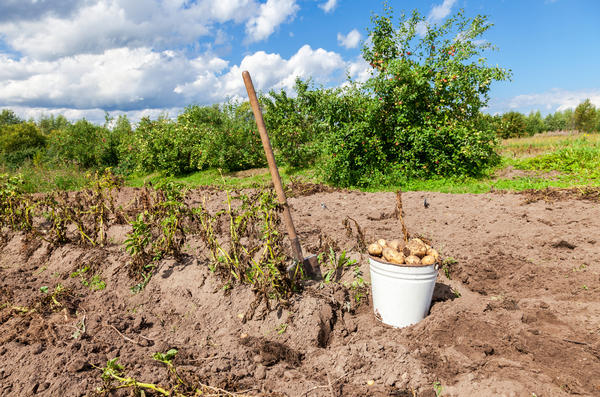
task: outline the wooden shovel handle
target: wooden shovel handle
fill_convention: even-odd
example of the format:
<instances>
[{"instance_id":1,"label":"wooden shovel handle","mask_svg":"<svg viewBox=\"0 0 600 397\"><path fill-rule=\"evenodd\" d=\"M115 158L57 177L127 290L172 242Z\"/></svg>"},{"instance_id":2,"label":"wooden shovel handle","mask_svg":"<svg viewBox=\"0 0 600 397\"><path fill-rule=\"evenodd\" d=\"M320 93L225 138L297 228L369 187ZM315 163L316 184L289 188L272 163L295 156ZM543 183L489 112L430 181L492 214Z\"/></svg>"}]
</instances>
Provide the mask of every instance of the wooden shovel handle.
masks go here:
<instances>
[{"instance_id":1,"label":"wooden shovel handle","mask_svg":"<svg viewBox=\"0 0 600 397\"><path fill-rule=\"evenodd\" d=\"M249 98L251 107L253 111L255 119L267 160L272 179L279 203L283 206L283 218L291 244L293 257L297 262L302 263L304 259L301 246L295 229L291 215L278 170L270 141L265 125L256 94L250 75L247 71L243 71L242 75Z\"/></svg>"}]
</instances>

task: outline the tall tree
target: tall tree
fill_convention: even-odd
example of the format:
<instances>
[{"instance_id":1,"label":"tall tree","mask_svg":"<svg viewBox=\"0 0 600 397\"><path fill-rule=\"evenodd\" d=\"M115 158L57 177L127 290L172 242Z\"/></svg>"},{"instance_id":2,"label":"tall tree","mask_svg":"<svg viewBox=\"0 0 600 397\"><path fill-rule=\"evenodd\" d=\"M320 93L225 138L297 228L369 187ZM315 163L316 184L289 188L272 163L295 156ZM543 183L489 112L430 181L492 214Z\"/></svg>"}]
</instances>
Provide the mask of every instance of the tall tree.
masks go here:
<instances>
[{"instance_id":1,"label":"tall tree","mask_svg":"<svg viewBox=\"0 0 600 397\"><path fill-rule=\"evenodd\" d=\"M573 115L574 121L574 128L582 132L590 132L594 130L594 127L596 115L596 110L594 106L588 98L586 100L577 106Z\"/></svg>"}]
</instances>

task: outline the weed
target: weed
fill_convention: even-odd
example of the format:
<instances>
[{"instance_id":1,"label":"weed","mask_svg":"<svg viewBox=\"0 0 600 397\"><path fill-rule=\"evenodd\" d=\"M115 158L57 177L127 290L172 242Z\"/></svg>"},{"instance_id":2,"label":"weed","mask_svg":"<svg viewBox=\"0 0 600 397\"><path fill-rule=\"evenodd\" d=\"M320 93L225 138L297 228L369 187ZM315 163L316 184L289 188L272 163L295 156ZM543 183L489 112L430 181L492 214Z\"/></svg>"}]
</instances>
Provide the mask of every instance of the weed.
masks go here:
<instances>
[{"instance_id":1,"label":"weed","mask_svg":"<svg viewBox=\"0 0 600 397\"><path fill-rule=\"evenodd\" d=\"M150 390L161 394L165 396L169 396L170 392L154 384L139 382L132 378L127 376L123 373L124 367L118 363L118 358L108 359L105 367L100 369L103 371L101 377L105 384L103 388L99 388L98 393L109 393L112 389L127 388L132 388L136 390L143 389ZM120 384L116 387L112 387L112 382L116 380Z\"/></svg>"},{"instance_id":2,"label":"weed","mask_svg":"<svg viewBox=\"0 0 600 397\"><path fill-rule=\"evenodd\" d=\"M459 262L455 259L451 257L448 257L443 260L442 267L442 269L446 277L450 280L451 280L451 267Z\"/></svg>"},{"instance_id":3,"label":"weed","mask_svg":"<svg viewBox=\"0 0 600 397\"><path fill-rule=\"evenodd\" d=\"M281 323L277 328L277 333L280 335L286 332L288 325L287 323Z\"/></svg>"},{"instance_id":4,"label":"weed","mask_svg":"<svg viewBox=\"0 0 600 397\"><path fill-rule=\"evenodd\" d=\"M331 282L339 282L344 270L356 264L356 260L348 258L345 250L338 256L331 246L327 254L323 253L319 254L318 259L323 268L327 269L324 275L324 283L327 284Z\"/></svg>"},{"instance_id":5,"label":"weed","mask_svg":"<svg viewBox=\"0 0 600 397\"><path fill-rule=\"evenodd\" d=\"M90 270L90 266L87 265L70 274L70 278L75 278L79 277L81 281L82 285L88 287L94 291L102 290L106 288L106 283L102 280L98 274L94 274L88 279L85 274Z\"/></svg>"},{"instance_id":6,"label":"weed","mask_svg":"<svg viewBox=\"0 0 600 397\"><path fill-rule=\"evenodd\" d=\"M153 383L140 382L124 373L125 368L118 361L118 357L108 360L106 366L102 368L95 367L101 371L101 378L104 384L103 387L96 388L98 393L106 395L117 389L129 388L139 392L143 396L145 391L155 393L165 396L174 396L181 397L207 395L218 397L224 396L233 397L235 396L244 397L244 395L231 392L215 387L209 386L198 381L192 382L186 381L179 373L173 362L178 352L176 349L171 349L165 353L156 352L152 357L155 361L164 364L169 374L171 386L167 388Z\"/></svg>"},{"instance_id":7,"label":"weed","mask_svg":"<svg viewBox=\"0 0 600 397\"><path fill-rule=\"evenodd\" d=\"M443 388L440 382L438 381L437 381L433 383L433 388L435 392L436 396L436 397L440 397L442 395L443 389Z\"/></svg>"},{"instance_id":8,"label":"weed","mask_svg":"<svg viewBox=\"0 0 600 397\"><path fill-rule=\"evenodd\" d=\"M86 326L85 322L86 316L84 315L81 320L78 320L78 321L74 327L75 329L74 334L73 332L72 336L73 339L77 339L81 337L86 331Z\"/></svg>"},{"instance_id":9,"label":"weed","mask_svg":"<svg viewBox=\"0 0 600 397\"><path fill-rule=\"evenodd\" d=\"M354 280L350 284L350 288L352 292L353 299L354 299L356 304L359 305L361 304L363 299L368 295L369 291L369 286L364 280L362 276L362 272L359 266L355 264L353 271Z\"/></svg>"},{"instance_id":10,"label":"weed","mask_svg":"<svg viewBox=\"0 0 600 397\"><path fill-rule=\"evenodd\" d=\"M351 291L352 298L357 305L360 305L362 301L368 294L369 289L367 284L362 277L362 272L356 260L348 258L345 250L338 256L331 245L329 245L329 250L318 255L318 259L323 269L327 269L323 278L323 284L338 283L346 270L352 268L353 280L349 283L345 282L343 285ZM352 305L348 302L347 309L349 311Z\"/></svg>"},{"instance_id":11,"label":"weed","mask_svg":"<svg viewBox=\"0 0 600 397\"><path fill-rule=\"evenodd\" d=\"M47 270L47 266L43 265L45 266L41 266L38 270L35 270L37 271L33 273L36 275L38 275L42 273L46 270Z\"/></svg>"},{"instance_id":12,"label":"weed","mask_svg":"<svg viewBox=\"0 0 600 397\"><path fill-rule=\"evenodd\" d=\"M584 263L577 267L573 267L572 271L575 272L582 271L586 269L587 269L588 265Z\"/></svg>"}]
</instances>

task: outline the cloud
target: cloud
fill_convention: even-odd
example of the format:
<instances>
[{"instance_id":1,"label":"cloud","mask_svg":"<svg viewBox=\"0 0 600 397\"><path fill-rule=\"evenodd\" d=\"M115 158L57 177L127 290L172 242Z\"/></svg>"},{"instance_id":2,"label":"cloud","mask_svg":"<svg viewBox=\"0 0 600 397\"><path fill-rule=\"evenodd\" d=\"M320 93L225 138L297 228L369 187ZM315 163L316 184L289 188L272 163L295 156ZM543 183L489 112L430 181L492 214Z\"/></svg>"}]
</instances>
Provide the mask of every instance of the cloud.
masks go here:
<instances>
[{"instance_id":1,"label":"cloud","mask_svg":"<svg viewBox=\"0 0 600 397\"><path fill-rule=\"evenodd\" d=\"M326 2L319 5L319 6L325 13L329 13L333 11L336 8L338 0L327 0Z\"/></svg>"},{"instance_id":2,"label":"cloud","mask_svg":"<svg viewBox=\"0 0 600 397\"><path fill-rule=\"evenodd\" d=\"M339 81L346 66L340 55L334 52L327 51L321 48L314 50L309 45L305 45L287 60L282 58L279 54L267 53L260 51L245 57L239 65L234 66L220 79L219 84L220 91L228 97L246 97L246 93L241 76L243 70L248 70L251 76L256 89L264 91L283 89L290 90L294 88L296 77L307 78L312 77L314 82L325 84L334 81Z\"/></svg>"},{"instance_id":3,"label":"cloud","mask_svg":"<svg viewBox=\"0 0 600 397\"><path fill-rule=\"evenodd\" d=\"M447 17L450 13L452 8L456 1L457 0L444 0L442 4L434 6L430 12L428 16L428 21L436 23L442 20Z\"/></svg>"},{"instance_id":4,"label":"cloud","mask_svg":"<svg viewBox=\"0 0 600 397\"><path fill-rule=\"evenodd\" d=\"M85 1L77 0L3 0L1 5L0 22L9 21L38 19L46 15L51 15L67 17L84 5Z\"/></svg>"},{"instance_id":5,"label":"cloud","mask_svg":"<svg viewBox=\"0 0 600 397\"><path fill-rule=\"evenodd\" d=\"M11 106L10 108L21 118L26 120L31 119L37 120L44 116L44 117L61 115L72 121L79 120L83 118L91 122L98 124L104 124L106 111L104 109L96 108L83 109L63 108L28 107L18 106ZM144 117L148 117L155 119L162 115L168 115L168 117L174 117L183 111L184 107L176 107L172 108L152 108L129 111L115 111L109 112L109 115L116 118L120 115L126 115L130 121L135 123Z\"/></svg>"},{"instance_id":6,"label":"cloud","mask_svg":"<svg viewBox=\"0 0 600 397\"><path fill-rule=\"evenodd\" d=\"M348 75L354 80L360 82L364 82L371 77L372 69L362 57L363 56L359 56L353 61L348 63L347 68Z\"/></svg>"},{"instance_id":7,"label":"cloud","mask_svg":"<svg viewBox=\"0 0 600 397\"><path fill-rule=\"evenodd\" d=\"M0 31L6 43L24 55L47 60L84 53L102 53L108 49L126 47L132 48L141 47L150 47L163 48L189 42L201 36L209 34L209 19L201 15L202 8L200 3L188 9L175 6L175 2L160 2L156 0L147 0L143 4L128 0L99 0L81 7L71 16L49 14L40 19L11 21L0 24Z\"/></svg>"},{"instance_id":8,"label":"cloud","mask_svg":"<svg viewBox=\"0 0 600 397\"><path fill-rule=\"evenodd\" d=\"M519 95L509 100L507 105L511 109L521 109L526 108L531 110L536 109L543 109L550 112L557 111L563 111L567 109L573 109L586 99L590 99L590 102L600 108L600 89L572 91L559 89L554 89L541 93Z\"/></svg>"},{"instance_id":9,"label":"cloud","mask_svg":"<svg viewBox=\"0 0 600 397\"><path fill-rule=\"evenodd\" d=\"M249 35L248 42L255 42L263 40L270 36L278 26L290 18L292 18L299 9L299 6L297 5L295 0L267 0L267 2L260 5L260 10L258 15L249 19L246 25L246 31Z\"/></svg>"},{"instance_id":10,"label":"cloud","mask_svg":"<svg viewBox=\"0 0 600 397\"><path fill-rule=\"evenodd\" d=\"M124 48L106 50L100 54L82 54L51 61L38 61L27 57L16 60L0 55L0 102L35 107L56 107L120 109L127 110L148 107L165 107L185 104L185 98L174 90L177 85L206 74L215 74L227 66L227 61L206 55L190 60L180 53L168 50L159 52L144 47L134 49Z\"/></svg>"},{"instance_id":11,"label":"cloud","mask_svg":"<svg viewBox=\"0 0 600 397\"><path fill-rule=\"evenodd\" d=\"M338 44L348 49L357 47L359 43L361 38L361 34L355 29L351 30L348 34L344 36L343 34L339 33L337 35Z\"/></svg>"},{"instance_id":12,"label":"cloud","mask_svg":"<svg viewBox=\"0 0 600 397\"><path fill-rule=\"evenodd\" d=\"M46 0L24 0L28 7L14 1L9 0L11 18L0 16L0 38L11 48L26 56L47 60L84 53L102 53L107 49L127 47L132 48L149 47L157 50L186 46L202 37L212 37L220 31L217 25L229 22L246 25L246 30L249 35L249 42L264 40L270 36L278 26L293 17L299 8L295 0L268 0L261 2L254 0L152 0L139 1L129 0L57 0L53 2ZM31 8L36 9L37 14L32 14Z\"/></svg>"},{"instance_id":13,"label":"cloud","mask_svg":"<svg viewBox=\"0 0 600 397\"><path fill-rule=\"evenodd\" d=\"M338 84L343 80L345 72L348 68L353 76L360 76L365 65L355 62L347 62L337 53L304 45L287 60L278 54L259 51L244 57L239 65L229 66L228 62L210 53L206 53L189 60L184 53L170 50L156 51L146 47L131 49L126 47L107 50L100 54L81 54L49 61L41 61L26 57L16 60L0 53L0 107L10 107L60 109L97 109L131 111L144 109L177 108L191 103L208 104L221 102L229 98L245 98L246 94L241 75L242 70L249 70L258 90L283 89L290 90L294 87L296 77L311 78L318 84Z\"/></svg>"}]
</instances>

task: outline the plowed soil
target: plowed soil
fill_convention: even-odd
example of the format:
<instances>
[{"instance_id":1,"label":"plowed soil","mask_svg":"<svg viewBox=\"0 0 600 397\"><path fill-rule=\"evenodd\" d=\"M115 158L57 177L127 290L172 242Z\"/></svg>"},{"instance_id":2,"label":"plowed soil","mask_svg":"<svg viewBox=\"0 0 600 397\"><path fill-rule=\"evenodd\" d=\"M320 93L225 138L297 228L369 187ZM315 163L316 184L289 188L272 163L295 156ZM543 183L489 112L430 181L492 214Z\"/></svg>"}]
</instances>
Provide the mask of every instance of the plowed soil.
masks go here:
<instances>
[{"instance_id":1,"label":"plowed soil","mask_svg":"<svg viewBox=\"0 0 600 397\"><path fill-rule=\"evenodd\" d=\"M436 390L444 396L535 396L600 395L600 204L592 196L581 199L575 194L530 195L501 193L470 195L412 192L402 194L408 232L428 238L446 259L446 266L439 274L430 314L420 323L398 330L377 322L368 298L357 308L349 309L346 290L312 281L285 309L263 310L245 323L242 318L254 296L247 286L226 290L208 267L208 254L197 236L188 236L183 257L163 260L146 288L135 294L130 289L133 283L124 267L129 258L122 245L129 225L113 225L109 231L109 245L98 249L66 244L53 250L44 242L11 233L0 252L0 396L92 396L103 383L99 368L117 356L127 374L141 382L168 384L169 373L150 356L174 348L179 350L174 363L182 375L233 392L255 396L435 396ZM394 215L395 194L307 189L289 201L304 250L316 254L329 246L349 252L360 264L366 280L370 279L367 256L360 253L355 222L344 222L348 216L359 224L368 239L401 237L401 225ZM70 274L87 265L107 284L105 289L94 290ZM222 191L192 191L191 206L206 194L211 202L223 203ZM132 200L138 190L122 189L120 201ZM61 305L54 305L50 294L59 283L66 288L53 296ZM129 395L132 390L117 390L111 395Z\"/></svg>"}]
</instances>

